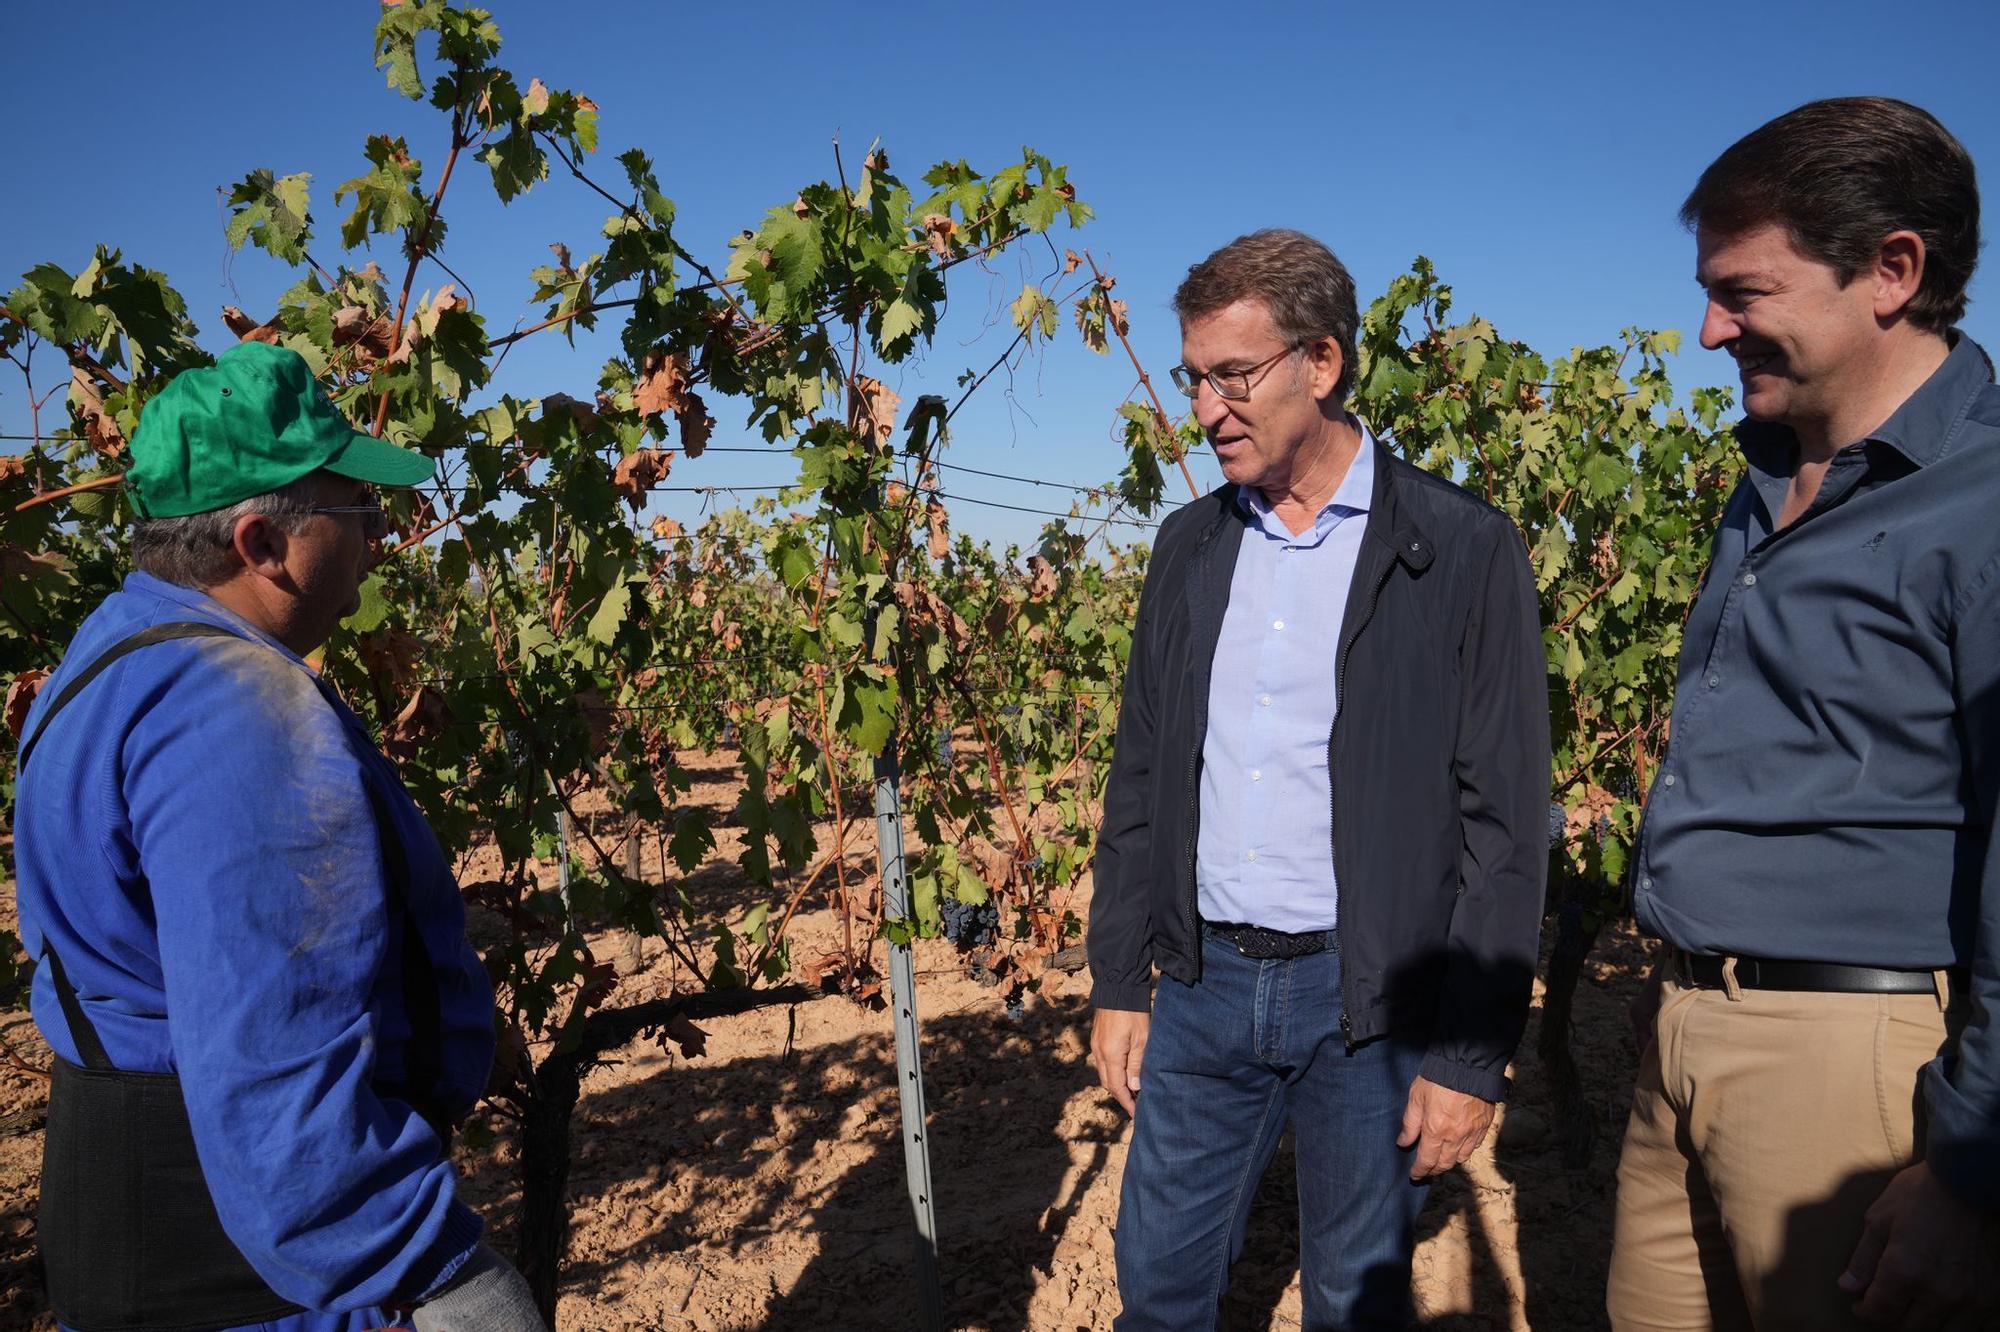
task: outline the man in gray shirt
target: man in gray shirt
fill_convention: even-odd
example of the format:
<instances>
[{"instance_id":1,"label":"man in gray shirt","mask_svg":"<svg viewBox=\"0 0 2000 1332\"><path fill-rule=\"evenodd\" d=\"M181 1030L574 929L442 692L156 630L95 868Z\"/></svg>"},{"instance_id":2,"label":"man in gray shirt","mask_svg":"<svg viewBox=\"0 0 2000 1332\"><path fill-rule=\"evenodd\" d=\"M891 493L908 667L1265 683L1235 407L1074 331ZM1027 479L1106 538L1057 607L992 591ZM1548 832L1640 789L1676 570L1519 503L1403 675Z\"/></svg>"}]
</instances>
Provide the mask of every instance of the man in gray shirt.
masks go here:
<instances>
[{"instance_id":1,"label":"man in gray shirt","mask_svg":"<svg viewBox=\"0 0 2000 1332\"><path fill-rule=\"evenodd\" d=\"M1747 418L1737 432L1748 469L1727 508L1682 644L1670 747L1652 783L1633 873L1638 919L1668 943L1621 1163L1609 1308L1622 1329L1992 1327L2000 1188L2000 852L1991 836L2000 781L2000 397L1986 353L1956 330L1978 249L1978 196L1970 156L1927 112L1887 98L1846 98L1808 104L1754 131L1708 168L1682 210L1697 236L1697 279L1708 296L1701 341L1738 361Z\"/></svg>"}]
</instances>

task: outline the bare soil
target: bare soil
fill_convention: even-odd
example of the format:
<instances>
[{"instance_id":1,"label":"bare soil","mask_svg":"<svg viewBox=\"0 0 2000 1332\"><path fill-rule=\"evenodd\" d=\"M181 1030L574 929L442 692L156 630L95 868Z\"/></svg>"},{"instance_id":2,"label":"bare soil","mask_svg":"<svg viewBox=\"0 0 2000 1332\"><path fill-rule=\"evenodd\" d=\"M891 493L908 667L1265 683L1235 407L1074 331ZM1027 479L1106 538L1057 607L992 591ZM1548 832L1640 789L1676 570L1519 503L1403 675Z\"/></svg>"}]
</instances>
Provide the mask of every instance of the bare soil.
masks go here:
<instances>
[{"instance_id":1,"label":"bare soil","mask_svg":"<svg viewBox=\"0 0 2000 1332\"><path fill-rule=\"evenodd\" d=\"M914 1278L890 1014L832 997L703 1023L708 1049L699 1059L644 1040L587 1077L575 1120L572 1224L558 1325L562 1329L904 1329L914 1325ZM1097 1088L1088 1061L1088 976L1052 972L1018 1017L1007 1015L999 991L969 980L954 949L940 939L916 947L932 1169L947 1322L956 1329L1108 1329L1119 1307L1111 1252L1130 1122ZM1581 1170L1563 1164L1547 1083L1534 1055L1540 1000L1516 1067L1516 1094L1480 1154L1434 1189L1421 1225L1412 1289L1421 1327L1443 1329L1599 1329L1610 1242L1613 1172L1636 1056L1624 1010L1644 971L1645 945L1625 930L1601 940L1578 989L1573 1045L1595 1124L1595 1146ZM49 1055L24 1012L0 1019L0 1329L52 1329L35 1266L33 1224L46 1082L15 1065L45 1066ZM1296 1197L1289 1140L1262 1185L1224 1311L1226 1328L1298 1328ZM467 1195L506 1252L515 1222L515 1145L503 1124L491 1146L457 1152ZM725 829L714 861L690 880L705 917L733 921L754 897L733 862L738 845ZM622 980L612 1004L635 1002L688 984L652 940L637 970ZM835 946L839 926L822 893L792 923L794 957L806 962ZM720 754L704 765L694 797L720 811L733 806L737 773ZM858 830L846 861L850 883L863 884L873 867L872 833ZM0 927L13 927L12 887L0 896ZM596 940L599 958L619 956L624 939Z\"/></svg>"}]
</instances>

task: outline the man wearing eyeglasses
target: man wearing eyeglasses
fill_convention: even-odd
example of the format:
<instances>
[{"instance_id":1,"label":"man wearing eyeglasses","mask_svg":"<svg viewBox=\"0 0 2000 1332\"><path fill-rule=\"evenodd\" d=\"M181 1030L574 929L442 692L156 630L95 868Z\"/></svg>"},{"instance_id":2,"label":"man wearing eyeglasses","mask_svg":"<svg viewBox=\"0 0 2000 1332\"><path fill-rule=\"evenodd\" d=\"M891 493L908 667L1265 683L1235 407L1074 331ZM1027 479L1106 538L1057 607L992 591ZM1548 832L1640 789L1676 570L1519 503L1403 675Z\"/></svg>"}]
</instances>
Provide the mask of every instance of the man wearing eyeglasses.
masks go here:
<instances>
[{"instance_id":1,"label":"man wearing eyeglasses","mask_svg":"<svg viewBox=\"0 0 2000 1332\"><path fill-rule=\"evenodd\" d=\"M1469 1158L1489 1127L1528 1008L1546 866L1549 753L1545 668L1533 581L1519 533L1498 510L1392 456L1343 405L1354 380L1358 314L1352 278L1326 246L1295 231L1267 230L1238 239L1193 267L1176 294L1184 363L1173 372L1218 458L1227 483L1164 524L1141 593L1095 865L1088 948L1093 978L1093 1056L1102 1084L1136 1119L1123 1179L1116 1254L1124 1330L1213 1327L1256 1186L1289 1125L1296 1145L1304 1325L1314 1328L1402 1328L1406 1319L1414 1225L1429 1179Z\"/></svg>"},{"instance_id":2,"label":"man wearing eyeglasses","mask_svg":"<svg viewBox=\"0 0 2000 1332\"><path fill-rule=\"evenodd\" d=\"M38 1232L51 1303L66 1326L343 1332L392 1324L439 1332L542 1327L525 1282L480 1240L481 1221L459 1198L448 1146L453 1124L482 1093L493 1057L492 992L467 941L457 884L422 816L362 723L305 661L355 609L385 519L373 486L411 486L431 476L430 459L354 431L293 351L249 342L175 378L145 405L126 477L136 571L90 615L38 696L23 731L14 821L21 927L37 966L32 1011L57 1060L48 1115Z\"/></svg>"}]
</instances>

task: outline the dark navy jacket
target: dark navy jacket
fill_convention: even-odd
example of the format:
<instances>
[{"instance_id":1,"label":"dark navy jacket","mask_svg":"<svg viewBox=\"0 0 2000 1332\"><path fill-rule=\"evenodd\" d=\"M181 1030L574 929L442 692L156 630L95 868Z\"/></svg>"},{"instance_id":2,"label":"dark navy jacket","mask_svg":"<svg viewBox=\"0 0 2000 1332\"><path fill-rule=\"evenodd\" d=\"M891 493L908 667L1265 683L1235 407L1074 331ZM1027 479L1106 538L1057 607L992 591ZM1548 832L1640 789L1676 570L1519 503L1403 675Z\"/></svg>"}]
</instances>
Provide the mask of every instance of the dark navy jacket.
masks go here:
<instances>
[{"instance_id":1,"label":"dark navy jacket","mask_svg":"<svg viewBox=\"0 0 2000 1332\"><path fill-rule=\"evenodd\" d=\"M1534 583L1520 534L1504 515L1458 488L1395 458L1378 442L1374 493L1338 645L1327 644L1327 670L1338 673L1340 709L1329 740L1345 1034L1352 1044L1390 1035L1426 1042L1425 1078L1491 1100L1503 1099L1507 1065L1526 1021L1546 876L1550 762L1546 666ZM1195 875L1199 777L1212 663L1246 519L1227 485L1176 512L1163 526L1149 566L1130 655L1096 855L1088 950L1098 1008L1148 1009L1154 968L1184 983L1200 980Z\"/></svg>"}]
</instances>

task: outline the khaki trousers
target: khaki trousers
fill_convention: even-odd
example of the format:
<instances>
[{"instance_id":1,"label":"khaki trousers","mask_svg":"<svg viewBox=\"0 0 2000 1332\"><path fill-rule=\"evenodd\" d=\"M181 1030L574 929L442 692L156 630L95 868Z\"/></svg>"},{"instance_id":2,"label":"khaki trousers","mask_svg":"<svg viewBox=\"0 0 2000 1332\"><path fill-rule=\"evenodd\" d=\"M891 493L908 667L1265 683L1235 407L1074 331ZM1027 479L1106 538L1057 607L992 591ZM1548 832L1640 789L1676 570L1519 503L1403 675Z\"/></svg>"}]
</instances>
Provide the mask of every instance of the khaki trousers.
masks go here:
<instances>
[{"instance_id":1,"label":"khaki trousers","mask_svg":"<svg viewBox=\"0 0 2000 1332\"><path fill-rule=\"evenodd\" d=\"M1606 1304L1617 1332L1858 1328L1850 1299L1836 1284L1861 1235L1864 1214L1894 1173L1920 1158L1919 1070L1948 1043L1947 1014L1939 994L1870 995L1688 988L1668 979L1642 1061L1618 1173L1615 1240ZM1954 1034L1962 1020L1955 1001L1949 1029Z\"/></svg>"}]
</instances>

